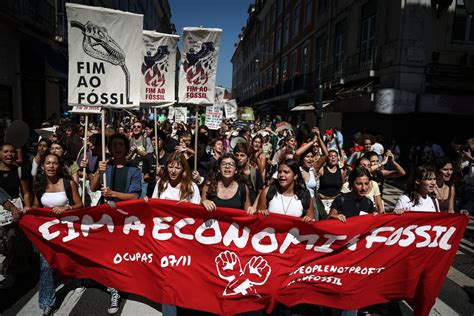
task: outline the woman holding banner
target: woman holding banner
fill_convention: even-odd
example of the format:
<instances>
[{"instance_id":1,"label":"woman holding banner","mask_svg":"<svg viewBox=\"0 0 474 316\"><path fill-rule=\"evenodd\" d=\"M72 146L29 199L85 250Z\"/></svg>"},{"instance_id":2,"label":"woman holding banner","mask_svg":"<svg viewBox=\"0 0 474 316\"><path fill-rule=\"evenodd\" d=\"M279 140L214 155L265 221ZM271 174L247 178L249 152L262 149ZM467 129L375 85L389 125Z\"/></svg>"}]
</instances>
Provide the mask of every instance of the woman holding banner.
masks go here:
<instances>
[{"instance_id":1,"label":"woman holding banner","mask_svg":"<svg viewBox=\"0 0 474 316\"><path fill-rule=\"evenodd\" d=\"M192 181L191 171L187 162L183 154L179 152L175 152L168 156L163 172L163 174L156 184L151 198L156 198L168 200L183 201L189 202L195 204L200 204L201 198L198 186ZM164 316L177 316L177 307L173 305L162 304L162 311Z\"/></svg>"},{"instance_id":2,"label":"woman holding banner","mask_svg":"<svg viewBox=\"0 0 474 316\"><path fill-rule=\"evenodd\" d=\"M301 218L305 222L311 222L315 220L314 211L314 201L306 187L305 183L298 164L294 159L287 159L280 163L278 167L277 177L277 181L275 181L263 191L259 198L258 209L261 214L266 215L273 213Z\"/></svg>"},{"instance_id":3,"label":"woman holding banner","mask_svg":"<svg viewBox=\"0 0 474 316\"><path fill-rule=\"evenodd\" d=\"M202 204L207 211L215 211L217 207L224 207L248 210L250 206L249 190L246 185L241 181L239 172L238 171L238 160L232 153L224 153L219 159L215 169L209 174L208 179L202 190Z\"/></svg>"},{"instance_id":4,"label":"woman holding banner","mask_svg":"<svg viewBox=\"0 0 474 316\"><path fill-rule=\"evenodd\" d=\"M64 170L64 165L62 159L56 154L50 153L43 157L40 163L40 169L34 180L33 190L34 194L34 207L38 208L42 207L51 208L54 213L59 214L69 210L80 209L83 205L79 194L77 185ZM51 315L55 309L55 288L53 272L48 263L40 252L40 269L39 292L39 306L43 311L43 315ZM77 289L82 292L82 286Z\"/></svg>"}]
</instances>

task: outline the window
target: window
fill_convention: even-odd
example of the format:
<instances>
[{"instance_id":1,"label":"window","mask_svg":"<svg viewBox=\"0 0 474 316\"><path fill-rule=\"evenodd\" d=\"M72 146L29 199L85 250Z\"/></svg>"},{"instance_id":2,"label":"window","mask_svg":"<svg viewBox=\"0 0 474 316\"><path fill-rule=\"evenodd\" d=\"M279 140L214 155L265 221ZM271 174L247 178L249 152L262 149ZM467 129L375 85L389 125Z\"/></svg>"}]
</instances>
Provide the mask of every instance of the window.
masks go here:
<instances>
[{"instance_id":1,"label":"window","mask_svg":"<svg viewBox=\"0 0 474 316\"><path fill-rule=\"evenodd\" d=\"M269 56L270 59L274 51L273 48L274 50L274 43L275 33L271 33L269 40L269 47L268 51L264 52Z\"/></svg>"},{"instance_id":2,"label":"window","mask_svg":"<svg viewBox=\"0 0 474 316\"><path fill-rule=\"evenodd\" d=\"M276 36L276 41L275 48L275 52L279 52L281 47L281 45L282 29L281 24L277 27Z\"/></svg>"},{"instance_id":3,"label":"window","mask_svg":"<svg viewBox=\"0 0 474 316\"><path fill-rule=\"evenodd\" d=\"M280 68L277 64L275 67L275 78L274 82L277 83L279 82L280 70Z\"/></svg>"},{"instance_id":4,"label":"window","mask_svg":"<svg viewBox=\"0 0 474 316\"><path fill-rule=\"evenodd\" d=\"M291 77L293 77L298 73L297 70L297 51L294 51L291 55L291 59L290 63L291 69Z\"/></svg>"},{"instance_id":5,"label":"window","mask_svg":"<svg viewBox=\"0 0 474 316\"><path fill-rule=\"evenodd\" d=\"M311 23L312 17L312 0L305 0L305 4L304 19L304 26L306 26Z\"/></svg>"},{"instance_id":6,"label":"window","mask_svg":"<svg viewBox=\"0 0 474 316\"><path fill-rule=\"evenodd\" d=\"M290 19L289 16L287 16L285 17L284 26L284 44L285 46L288 42L289 38L289 23Z\"/></svg>"},{"instance_id":7,"label":"window","mask_svg":"<svg viewBox=\"0 0 474 316\"><path fill-rule=\"evenodd\" d=\"M296 5L293 11L293 26L292 24L293 34L294 36L298 34L299 32L299 19L300 9L299 4L296 4Z\"/></svg>"},{"instance_id":8,"label":"window","mask_svg":"<svg viewBox=\"0 0 474 316\"><path fill-rule=\"evenodd\" d=\"M467 15L466 7L464 1L465 0L456 0L456 6L454 20L453 33L452 37L454 41L474 42L474 19L472 15Z\"/></svg>"},{"instance_id":9,"label":"window","mask_svg":"<svg viewBox=\"0 0 474 316\"><path fill-rule=\"evenodd\" d=\"M278 0L277 9L277 15L279 16L283 11L284 0Z\"/></svg>"},{"instance_id":10,"label":"window","mask_svg":"<svg viewBox=\"0 0 474 316\"><path fill-rule=\"evenodd\" d=\"M318 3L318 15L320 15L322 14L327 10L328 6L328 0L321 0L317 1Z\"/></svg>"},{"instance_id":11,"label":"window","mask_svg":"<svg viewBox=\"0 0 474 316\"><path fill-rule=\"evenodd\" d=\"M301 73L303 74L305 74L309 73L309 44L307 44L303 47L302 51L301 68Z\"/></svg>"},{"instance_id":12,"label":"window","mask_svg":"<svg viewBox=\"0 0 474 316\"><path fill-rule=\"evenodd\" d=\"M322 79L322 75L323 69L326 53L326 48L327 42L326 35L324 34L318 37L316 41L316 70L315 68L316 74L316 78L318 81Z\"/></svg>"},{"instance_id":13,"label":"window","mask_svg":"<svg viewBox=\"0 0 474 316\"><path fill-rule=\"evenodd\" d=\"M283 57L281 64L281 69L282 81L284 81L288 79L288 67L287 56Z\"/></svg>"},{"instance_id":14,"label":"window","mask_svg":"<svg viewBox=\"0 0 474 316\"><path fill-rule=\"evenodd\" d=\"M373 62L375 50L375 29L376 15L371 16L366 18L362 20L361 30L360 55L361 64L369 64Z\"/></svg>"},{"instance_id":15,"label":"window","mask_svg":"<svg viewBox=\"0 0 474 316\"><path fill-rule=\"evenodd\" d=\"M334 59L334 68L335 72L342 72L343 69L344 55L346 36L346 34L347 24L345 19L340 22L336 24L335 33Z\"/></svg>"}]
</instances>

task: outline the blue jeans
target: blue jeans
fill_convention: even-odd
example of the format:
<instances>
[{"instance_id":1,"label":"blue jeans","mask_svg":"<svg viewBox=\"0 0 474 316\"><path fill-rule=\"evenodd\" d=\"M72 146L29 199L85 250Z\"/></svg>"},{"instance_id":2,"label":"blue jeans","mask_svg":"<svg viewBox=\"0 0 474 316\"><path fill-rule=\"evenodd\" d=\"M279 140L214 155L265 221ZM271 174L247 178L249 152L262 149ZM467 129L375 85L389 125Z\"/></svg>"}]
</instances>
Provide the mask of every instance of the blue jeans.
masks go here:
<instances>
[{"instance_id":1,"label":"blue jeans","mask_svg":"<svg viewBox=\"0 0 474 316\"><path fill-rule=\"evenodd\" d=\"M40 267L39 290L39 307L43 310L49 307L54 306L56 302L55 289L55 284L54 280L53 271L46 260L40 252Z\"/></svg>"},{"instance_id":2,"label":"blue jeans","mask_svg":"<svg viewBox=\"0 0 474 316\"><path fill-rule=\"evenodd\" d=\"M177 307L174 305L172 305L162 304L162 312L164 316L176 316L177 314Z\"/></svg>"}]
</instances>

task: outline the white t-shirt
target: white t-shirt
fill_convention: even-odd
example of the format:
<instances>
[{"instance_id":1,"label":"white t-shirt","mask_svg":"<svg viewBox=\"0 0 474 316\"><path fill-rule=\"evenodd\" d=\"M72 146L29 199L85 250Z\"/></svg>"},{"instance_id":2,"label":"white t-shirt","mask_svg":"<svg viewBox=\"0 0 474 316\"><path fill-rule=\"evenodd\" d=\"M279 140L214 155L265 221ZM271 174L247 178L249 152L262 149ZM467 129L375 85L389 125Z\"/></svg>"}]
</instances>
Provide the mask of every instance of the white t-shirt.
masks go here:
<instances>
[{"instance_id":1,"label":"white t-shirt","mask_svg":"<svg viewBox=\"0 0 474 316\"><path fill-rule=\"evenodd\" d=\"M278 191L269 203L268 211L272 213L297 217L302 217L303 213L303 206L301 202L295 194L293 197L287 196L283 196Z\"/></svg>"},{"instance_id":2,"label":"white t-shirt","mask_svg":"<svg viewBox=\"0 0 474 316\"><path fill-rule=\"evenodd\" d=\"M180 201L180 188L178 184L177 187L173 187L168 183L165 190L158 196L158 189L159 181L158 181L155 186L152 196L152 198L161 198L159 199L169 200ZM201 198L198 186L193 182L192 183L193 195L189 201L190 202L194 204L200 204L201 200Z\"/></svg>"},{"instance_id":3,"label":"white t-shirt","mask_svg":"<svg viewBox=\"0 0 474 316\"><path fill-rule=\"evenodd\" d=\"M439 205L437 200L432 198L429 196L425 197L427 198L420 197L419 202L416 206L411 202L409 197L406 195L401 195L395 206L395 209L403 209L412 211L435 212L439 209ZM436 207L435 205L434 203L436 203Z\"/></svg>"}]
</instances>

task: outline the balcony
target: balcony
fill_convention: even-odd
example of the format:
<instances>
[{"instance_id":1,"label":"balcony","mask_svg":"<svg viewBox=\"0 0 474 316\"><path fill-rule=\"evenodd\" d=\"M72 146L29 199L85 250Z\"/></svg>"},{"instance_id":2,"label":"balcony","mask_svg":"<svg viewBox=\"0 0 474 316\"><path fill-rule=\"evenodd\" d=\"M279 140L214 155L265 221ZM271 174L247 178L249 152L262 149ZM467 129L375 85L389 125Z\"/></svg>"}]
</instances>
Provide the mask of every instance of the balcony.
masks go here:
<instances>
[{"instance_id":1,"label":"balcony","mask_svg":"<svg viewBox=\"0 0 474 316\"><path fill-rule=\"evenodd\" d=\"M427 92L444 92L455 91L472 93L474 90L474 67L469 67L465 65L456 65L433 63L427 65L425 74L426 82L426 88Z\"/></svg>"},{"instance_id":2,"label":"balcony","mask_svg":"<svg viewBox=\"0 0 474 316\"><path fill-rule=\"evenodd\" d=\"M272 85L247 98L240 98L243 103L250 105L278 99L282 99L286 97L292 97L296 94L302 94L314 91L321 83L330 82L341 83L343 78L344 85L353 81L364 79L375 76L380 64L380 59L377 53L377 48L370 49L361 51L344 59L337 68L332 64L323 67L321 72L316 70L306 74L295 74L290 78L285 81L282 77L279 82Z\"/></svg>"},{"instance_id":3,"label":"balcony","mask_svg":"<svg viewBox=\"0 0 474 316\"><path fill-rule=\"evenodd\" d=\"M357 53L347 57L338 65L331 64L323 68L321 82L334 81L339 81L343 78L346 83L350 81L362 79L370 76L374 76L376 70L378 70L380 63L380 57L378 53L377 47L372 47L372 48L361 50Z\"/></svg>"}]
</instances>

